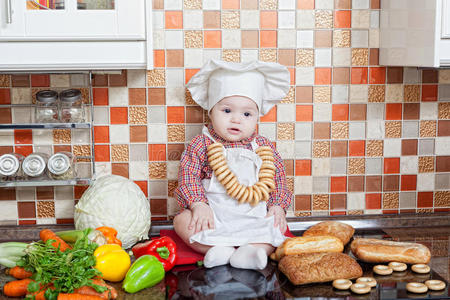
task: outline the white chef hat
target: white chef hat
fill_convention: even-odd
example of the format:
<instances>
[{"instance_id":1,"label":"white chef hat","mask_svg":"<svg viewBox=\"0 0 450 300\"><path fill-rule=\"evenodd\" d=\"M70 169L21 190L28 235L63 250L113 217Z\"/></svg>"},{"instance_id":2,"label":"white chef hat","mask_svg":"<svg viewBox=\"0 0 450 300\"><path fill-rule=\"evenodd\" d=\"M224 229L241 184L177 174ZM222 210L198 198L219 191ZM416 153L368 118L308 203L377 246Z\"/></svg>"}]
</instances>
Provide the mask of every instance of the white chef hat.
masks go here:
<instances>
[{"instance_id":1,"label":"white chef hat","mask_svg":"<svg viewBox=\"0 0 450 300\"><path fill-rule=\"evenodd\" d=\"M225 97L234 96L244 96L253 100L257 105L261 116L265 115L277 102L282 100L286 96L289 91L290 79L290 74L286 67L276 63L257 61L242 63L227 62L219 60L211 59L193 76L187 84L187 87L191 93L192 97L196 103L209 112L213 107L217 103Z\"/></svg>"}]
</instances>

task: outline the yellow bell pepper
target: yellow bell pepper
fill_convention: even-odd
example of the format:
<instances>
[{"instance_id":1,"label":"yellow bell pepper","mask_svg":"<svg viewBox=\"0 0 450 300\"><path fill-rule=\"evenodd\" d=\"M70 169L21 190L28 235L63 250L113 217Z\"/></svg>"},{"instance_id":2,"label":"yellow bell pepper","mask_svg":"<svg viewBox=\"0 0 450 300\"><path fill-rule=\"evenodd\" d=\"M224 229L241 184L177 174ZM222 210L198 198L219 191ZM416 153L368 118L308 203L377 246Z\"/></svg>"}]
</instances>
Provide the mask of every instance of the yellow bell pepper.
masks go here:
<instances>
[{"instance_id":1,"label":"yellow bell pepper","mask_svg":"<svg viewBox=\"0 0 450 300\"><path fill-rule=\"evenodd\" d=\"M108 281L114 282L118 282L123 280L131 264L131 260L129 254L118 245L116 244L107 244L100 246L94 251L94 255L96 258L96 263L95 268L102 273L102 278Z\"/></svg>"}]
</instances>

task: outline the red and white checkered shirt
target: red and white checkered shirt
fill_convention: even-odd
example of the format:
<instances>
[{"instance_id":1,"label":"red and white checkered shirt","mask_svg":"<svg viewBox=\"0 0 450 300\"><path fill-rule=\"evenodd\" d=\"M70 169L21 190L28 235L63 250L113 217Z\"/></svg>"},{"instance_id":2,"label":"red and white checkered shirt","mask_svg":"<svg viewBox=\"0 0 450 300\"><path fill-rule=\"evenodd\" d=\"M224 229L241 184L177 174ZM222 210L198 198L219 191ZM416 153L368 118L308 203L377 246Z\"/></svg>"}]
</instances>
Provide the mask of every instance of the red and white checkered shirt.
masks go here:
<instances>
[{"instance_id":1,"label":"red and white checkered shirt","mask_svg":"<svg viewBox=\"0 0 450 300\"><path fill-rule=\"evenodd\" d=\"M201 182L204 179L211 179L213 172L207 161L207 146L213 143L210 138L202 134L194 137L185 150L181 158L178 175L178 186L174 193L177 199L179 205L183 208L188 208L191 203L198 201L208 203L203 186ZM285 210L290 206L292 195L287 187L285 170L282 158L271 142L266 138L255 133L247 139L237 142L228 142L217 135L210 124L208 128L211 135L217 142L221 142L225 148L244 148L252 150L251 142L254 140L260 146L270 146L273 151L275 162L276 171L275 178L276 188L271 192L267 205L269 207L274 205L278 205Z\"/></svg>"}]
</instances>

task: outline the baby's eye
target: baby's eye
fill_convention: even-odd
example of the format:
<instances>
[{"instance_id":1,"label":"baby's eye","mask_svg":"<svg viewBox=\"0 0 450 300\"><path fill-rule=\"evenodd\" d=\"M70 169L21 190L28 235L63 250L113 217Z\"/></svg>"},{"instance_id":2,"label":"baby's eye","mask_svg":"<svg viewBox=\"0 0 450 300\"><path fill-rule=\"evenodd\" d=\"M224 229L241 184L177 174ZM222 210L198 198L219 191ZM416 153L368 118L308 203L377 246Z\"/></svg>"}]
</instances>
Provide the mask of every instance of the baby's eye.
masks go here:
<instances>
[{"instance_id":1,"label":"baby's eye","mask_svg":"<svg viewBox=\"0 0 450 300\"><path fill-rule=\"evenodd\" d=\"M226 109L222 110L226 113L230 113L232 111L228 108L224 108Z\"/></svg>"},{"instance_id":2,"label":"baby's eye","mask_svg":"<svg viewBox=\"0 0 450 300\"><path fill-rule=\"evenodd\" d=\"M252 115L250 114L252 113L246 112L245 111L244 116L248 117Z\"/></svg>"}]
</instances>

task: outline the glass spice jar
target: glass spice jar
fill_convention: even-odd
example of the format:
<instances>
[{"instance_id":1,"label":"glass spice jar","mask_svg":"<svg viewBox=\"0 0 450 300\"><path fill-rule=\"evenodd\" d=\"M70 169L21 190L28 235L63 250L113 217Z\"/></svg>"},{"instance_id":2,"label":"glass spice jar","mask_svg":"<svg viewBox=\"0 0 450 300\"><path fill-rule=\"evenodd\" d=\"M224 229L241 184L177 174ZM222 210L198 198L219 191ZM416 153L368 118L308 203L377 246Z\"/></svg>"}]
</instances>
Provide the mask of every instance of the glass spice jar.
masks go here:
<instances>
[{"instance_id":1,"label":"glass spice jar","mask_svg":"<svg viewBox=\"0 0 450 300\"><path fill-rule=\"evenodd\" d=\"M79 123L84 122L84 104L83 106L81 91L77 89L69 89L63 91L59 94L61 111L61 121L69 123Z\"/></svg>"},{"instance_id":2,"label":"glass spice jar","mask_svg":"<svg viewBox=\"0 0 450 300\"><path fill-rule=\"evenodd\" d=\"M23 173L21 168L24 157L23 155L15 153L10 153L0 156L0 176L1 180L8 181L16 180L20 179L21 176L22 178Z\"/></svg>"},{"instance_id":3,"label":"glass spice jar","mask_svg":"<svg viewBox=\"0 0 450 300\"><path fill-rule=\"evenodd\" d=\"M33 153L29 155L23 160L22 167L24 174L30 178L35 178L43 176L45 171L48 159L48 155L44 153Z\"/></svg>"},{"instance_id":4,"label":"glass spice jar","mask_svg":"<svg viewBox=\"0 0 450 300\"><path fill-rule=\"evenodd\" d=\"M72 179L76 177L75 166L75 157L72 153L68 152L58 152L50 157L47 164L48 172L50 178L57 180L65 180Z\"/></svg>"},{"instance_id":5,"label":"glass spice jar","mask_svg":"<svg viewBox=\"0 0 450 300\"><path fill-rule=\"evenodd\" d=\"M53 123L58 122L58 102L57 104L58 95L56 91L50 90L42 90L44 91L39 91L36 95L35 118L35 123Z\"/></svg>"}]
</instances>

